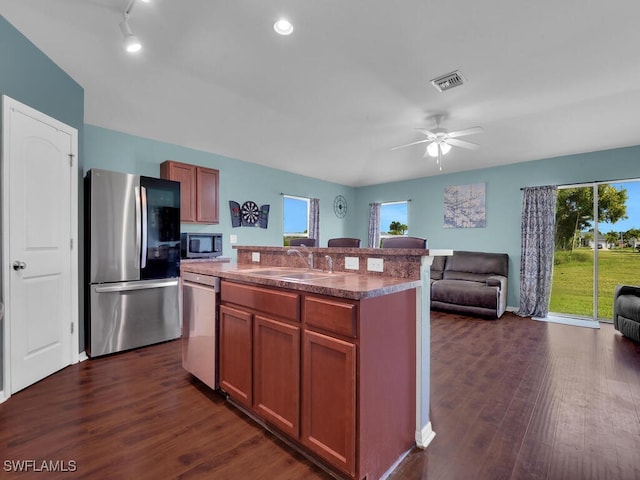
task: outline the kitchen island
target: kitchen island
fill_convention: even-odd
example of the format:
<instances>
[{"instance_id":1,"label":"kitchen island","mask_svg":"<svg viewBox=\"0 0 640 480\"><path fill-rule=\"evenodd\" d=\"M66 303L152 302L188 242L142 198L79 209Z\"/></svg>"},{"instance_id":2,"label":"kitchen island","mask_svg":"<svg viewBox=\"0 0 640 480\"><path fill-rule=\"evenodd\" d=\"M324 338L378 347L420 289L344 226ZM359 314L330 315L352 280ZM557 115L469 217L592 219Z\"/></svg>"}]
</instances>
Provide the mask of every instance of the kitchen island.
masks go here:
<instances>
[{"instance_id":1,"label":"kitchen island","mask_svg":"<svg viewBox=\"0 0 640 480\"><path fill-rule=\"evenodd\" d=\"M426 332L428 341L428 299L425 319L423 280L431 259L426 250L359 249L313 248L303 253L317 256L316 269L303 268L302 256L286 255L288 249L280 247L238 247L238 262L225 264L201 263L184 265L182 270L222 277L219 336L220 358L220 386L234 404L342 477L375 479L385 476L416 443L423 448L433 436L427 417L428 407L428 350L424 350ZM357 256L366 271L344 269L344 258ZM381 272L367 272L368 258L375 256L383 267ZM332 273L323 261L334 264Z\"/></svg>"}]
</instances>

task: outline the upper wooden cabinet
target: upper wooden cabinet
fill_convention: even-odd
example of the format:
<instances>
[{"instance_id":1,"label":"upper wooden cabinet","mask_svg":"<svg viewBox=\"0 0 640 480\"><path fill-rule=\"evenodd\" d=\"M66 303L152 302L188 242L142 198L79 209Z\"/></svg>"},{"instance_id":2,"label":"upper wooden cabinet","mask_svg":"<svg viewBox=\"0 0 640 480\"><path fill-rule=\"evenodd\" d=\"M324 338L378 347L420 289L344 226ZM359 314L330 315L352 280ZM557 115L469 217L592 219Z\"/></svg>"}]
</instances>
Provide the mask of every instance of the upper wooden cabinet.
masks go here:
<instances>
[{"instance_id":1,"label":"upper wooden cabinet","mask_svg":"<svg viewBox=\"0 0 640 480\"><path fill-rule=\"evenodd\" d=\"M161 178L181 182L181 222L192 223L219 224L219 170L167 160L161 164Z\"/></svg>"}]
</instances>

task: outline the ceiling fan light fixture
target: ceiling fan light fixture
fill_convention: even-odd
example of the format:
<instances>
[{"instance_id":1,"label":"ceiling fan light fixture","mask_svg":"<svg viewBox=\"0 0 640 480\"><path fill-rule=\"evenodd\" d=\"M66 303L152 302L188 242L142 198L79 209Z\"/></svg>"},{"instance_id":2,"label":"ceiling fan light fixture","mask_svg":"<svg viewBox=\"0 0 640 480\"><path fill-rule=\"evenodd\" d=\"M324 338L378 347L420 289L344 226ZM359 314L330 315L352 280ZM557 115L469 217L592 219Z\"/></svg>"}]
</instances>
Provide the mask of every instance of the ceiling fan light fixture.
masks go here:
<instances>
[{"instance_id":1,"label":"ceiling fan light fixture","mask_svg":"<svg viewBox=\"0 0 640 480\"><path fill-rule=\"evenodd\" d=\"M427 146L427 152L429 156L436 158L440 155L446 155L450 151L452 146L443 141L434 141Z\"/></svg>"},{"instance_id":2,"label":"ceiling fan light fixture","mask_svg":"<svg viewBox=\"0 0 640 480\"><path fill-rule=\"evenodd\" d=\"M438 157L438 143L436 142L431 142L427 147L427 152L429 156L434 157Z\"/></svg>"}]
</instances>

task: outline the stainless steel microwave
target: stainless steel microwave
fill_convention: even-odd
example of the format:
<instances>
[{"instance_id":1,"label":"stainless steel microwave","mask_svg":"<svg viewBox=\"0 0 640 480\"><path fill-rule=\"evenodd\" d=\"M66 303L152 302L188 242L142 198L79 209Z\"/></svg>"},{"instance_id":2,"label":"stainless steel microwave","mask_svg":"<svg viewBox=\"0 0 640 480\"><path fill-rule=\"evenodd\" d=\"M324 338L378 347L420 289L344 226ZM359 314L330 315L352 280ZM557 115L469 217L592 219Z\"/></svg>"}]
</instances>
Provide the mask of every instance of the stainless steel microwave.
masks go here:
<instances>
[{"instance_id":1,"label":"stainless steel microwave","mask_svg":"<svg viewBox=\"0 0 640 480\"><path fill-rule=\"evenodd\" d=\"M222 233L181 233L181 258L212 258L222 255L223 243Z\"/></svg>"}]
</instances>

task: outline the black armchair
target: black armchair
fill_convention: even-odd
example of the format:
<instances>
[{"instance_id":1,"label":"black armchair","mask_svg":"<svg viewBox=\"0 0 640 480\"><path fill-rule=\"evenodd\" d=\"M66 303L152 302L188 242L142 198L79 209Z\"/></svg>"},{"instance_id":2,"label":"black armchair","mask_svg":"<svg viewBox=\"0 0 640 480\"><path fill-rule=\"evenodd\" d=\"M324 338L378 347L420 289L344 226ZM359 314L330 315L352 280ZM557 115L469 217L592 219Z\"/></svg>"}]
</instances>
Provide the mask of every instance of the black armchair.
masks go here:
<instances>
[{"instance_id":1,"label":"black armchair","mask_svg":"<svg viewBox=\"0 0 640 480\"><path fill-rule=\"evenodd\" d=\"M298 238L294 239L290 239L290 246L301 246L303 245L307 247L316 247L317 241L316 243L316 239L310 238Z\"/></svg>"},{"instance_id":2,"label":"black armchair","mask_svg":"<svg viewBox=\"0 0 640 480\"><path fill-rule=\"evenodd\" d=\"M614 292L614 310L613 314L614 328L623 335L637 342L640 342L640 287L624 285L618 285Z\"/></svg>"},{"instance_id":3,"label":"black armchair","mask_svg":"<svg viewBox=\"0 0 640 480\"><path fill-rule=\"evenodd\" d=\"M348 247L359 248L362 241L358 238L349 238L345 237L343 238L333 238L328 240L328 247Z\"/></svg>"}]
</instances>

